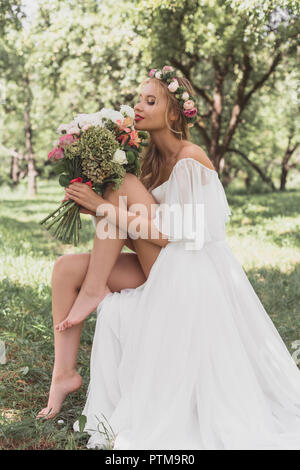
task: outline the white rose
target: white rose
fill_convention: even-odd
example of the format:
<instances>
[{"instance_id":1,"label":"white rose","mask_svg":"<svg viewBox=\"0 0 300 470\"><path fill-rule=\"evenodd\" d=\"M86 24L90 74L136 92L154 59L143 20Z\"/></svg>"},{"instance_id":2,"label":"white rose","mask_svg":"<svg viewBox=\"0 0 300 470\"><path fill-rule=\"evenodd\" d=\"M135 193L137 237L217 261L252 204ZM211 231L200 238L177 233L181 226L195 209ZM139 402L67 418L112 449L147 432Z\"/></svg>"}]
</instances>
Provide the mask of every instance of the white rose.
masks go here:
<instances>
[{"instance_id":1,"label":"white rose","mask_svg":"<svg viewBox=\"0 0 300 470\"><path fill-rule=\"evenodd\" d=\"M79 135L80 133L80 129L76 126L69 128L67 132L69 133L67 134L75 134Z\"/></svg>"},{"instance_id":2,"label":"white rose","mask_svg":"<svg viewBox=\"0 0 300 470\"><path fill-rule=\"evenodd\" d=\"M127 105L121 105L120 107L120 111L123 115L125 117L131 117L133 120L135 117L135 112L133 108Z\"/></svg>"},{"instance_id":3,"label":"white rose","mask_svg":"<svg viewBox=\"0 0 300 470\"><path fill-rule=\"evenodd\" d=\"M123 150L119 149L114 153L112 161L117 162L115 163L123 164L121 165L128 163L126 156L126 154Z\"/></svg>"},{"instance_id":4,"label":"white rose","mask_svg":"<svg viewBox=\"0 0 300 470\"><path fill-rule=\"evenodd\" d=\"M173 93L174 92L176 91L179 86L179 84L177 80L176 79L172 81L168 86L169 91Z\"/></svg>"},{"instance_id":5,"label":"white rose","mask_svg":"<svg viewBox=\"0 0 300 470\"><path fill-rule=\"evenodd\" d=\"M66 125L65 126L64 128L67 134L69 134L71 129L75 128L79 129L78 128L77 124L74 119L73 121Z\"/></svg>"},{"instance_id":6,"label":"white rose","mask_svg":"<svg viewBox=\"0 0 300 470\"><path fill-rule=\"evenodd\" d=\"M95 113L87 114L78 114L75 118L73 122L81 127L83 127L88 124L96 126L102 126L102 120L99 112Z\"/></svg>"},{"instance_id":7,"label":"white rose","mask_svg":"<svg viewBox=\"0 0 300 470\"><path fill-rule=\"evenodd\" d=\"M93 125L91 124L86 124L82 127L82 131L85 131Z\"/></svg>"},{"instance_id":8,"label":"white rose","mask_svg":"<svg viewBox=\"0 0 300 470\"><path fill-rule=\"evenodd\" d=\"M67 131L68 127L69 129L69 124L62 124L57 128L57 132L60 134L64 131L68 132Z\"/></svg>"},{"instance_id":9,"label":"white rose","mask_svg":"<svg viewBox=\"0 0 300 470\"><path fill-rule=\"evenodd\" d=\"M160 79L161 79L162 73L161 75L161 71L157 71L155 74L155 78Z\"/></svg>"},{"instance_id":10,"label":"white rose","mask_svg":"<svg viewBox=\"0 0 300 470\"><path fill-rule=\"evenodd\" d=\"M189 99L189 95L188 92L184 92L182 95L182 99L185 101Z\"/></svg>"},{"instance_id":11,"label":"white rose","mask_svg":"<svg viewBox=\"0 0 300 470\"><path fill-rule=\"evenodd\" d=\"M122 113L114 110L112 109L104 108L99 112L100 116L102 119L105 118L110 120L116 123L117 120L119 120L123 121L124 117Z\"/></svg>"}]
</instances>

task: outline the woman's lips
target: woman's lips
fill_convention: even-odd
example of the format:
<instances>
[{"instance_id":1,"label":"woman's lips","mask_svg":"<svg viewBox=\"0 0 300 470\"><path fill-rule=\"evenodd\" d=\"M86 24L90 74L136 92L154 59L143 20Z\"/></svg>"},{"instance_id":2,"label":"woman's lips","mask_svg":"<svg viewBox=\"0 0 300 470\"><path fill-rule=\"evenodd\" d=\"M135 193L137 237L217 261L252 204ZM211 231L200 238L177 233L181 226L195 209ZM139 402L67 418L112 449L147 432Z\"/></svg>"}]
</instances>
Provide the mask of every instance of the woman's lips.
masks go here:
<instances>
[{"instance_id":1,"label":"woman's lips","mask_svg":"<svg viewBox=\"0 0 300 470\"><path fill-rule=\"evenodd\" d=\"M135 121L137 122L143 119L144 119L144 118L138 115L135 115Z\"/></svg>"}]
</instances>

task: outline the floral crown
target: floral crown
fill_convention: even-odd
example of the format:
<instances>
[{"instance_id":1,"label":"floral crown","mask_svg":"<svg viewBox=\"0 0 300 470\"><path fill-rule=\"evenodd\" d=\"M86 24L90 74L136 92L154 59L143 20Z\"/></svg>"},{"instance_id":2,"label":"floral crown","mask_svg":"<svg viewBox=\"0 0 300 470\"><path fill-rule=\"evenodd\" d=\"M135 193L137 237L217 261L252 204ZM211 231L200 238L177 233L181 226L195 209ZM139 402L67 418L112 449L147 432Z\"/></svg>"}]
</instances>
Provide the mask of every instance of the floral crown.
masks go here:
<instances>
[{"instance_id":1,"label":"floral crown","mask_svg":"<svg viewBox=\"0 0 300 470\"><path fill-rule=\"evenodd\" d=\"M184 86L180 86L177 79L174 75L175 69L171 66L165 65L161 70L153 68L150 70L149 75L152 78L156 78L162 80L168 84L168 88L170 92L175 93L175 97L178 99L179 103L189 127L193 126L197 119L198 108L194 106L196 101L195 97L189 94L187 90Z\"/></svg>"}]
</instances>

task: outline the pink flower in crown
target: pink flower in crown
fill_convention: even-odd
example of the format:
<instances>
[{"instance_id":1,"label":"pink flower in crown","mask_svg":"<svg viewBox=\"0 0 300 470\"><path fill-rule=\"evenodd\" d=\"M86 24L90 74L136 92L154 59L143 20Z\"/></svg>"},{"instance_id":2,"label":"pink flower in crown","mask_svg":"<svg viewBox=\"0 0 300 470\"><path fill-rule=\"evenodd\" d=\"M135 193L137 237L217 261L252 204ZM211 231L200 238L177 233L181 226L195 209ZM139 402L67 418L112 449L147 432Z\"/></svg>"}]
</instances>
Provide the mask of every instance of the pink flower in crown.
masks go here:
<instances>
[{"instance_id":1,"label":"pink flower in crown","mask_svg":"<svg viewBox=\"0 0 300 470\"><path fill-rule=\"evenodd\" d=\"M156 69L151 69L149 73L149 75L151 78L155 75L156 71Z\"/></svg>"},{"instance_id":2,"label":"pink flower in crown","mask_svg":"<svg viewBox=\"0 0 300 470\"><path fill-rule=\"evenodd\" d=\"M184 109L188 110L194 108L195 104L194 101L190 100L188 100L184 102Z\"/></svg>"},{"instance_id":3,"label":"pink flower in crown","mask_svg":"<svg viewBox=\"0 0 300 470\"><path fill-rule=\"evenodd\" d=\"M59 146L62 147L63 147L72 143L76 140L74 136L71 134L66 134L62 136L61 136L59 140Z\"/></svg>"},{"instance_id":4,"label":"pink flower in crown","mask_svg":"<svg viewBox=\"0 0 300 470\"><path fill-rule=\"evenodd\" d=\"M163 67L162 72L163 73L165 73L169 71L174 71L174 68L171 66L167 66L167 65Z\"/></svg>"},{"instance_id":5,"label":"pink flower in crown","mask_svg":"<svg viewBox=\"0 0 300 470\"><path fill-rule=\"evenodd\" d=\"M169 91L173 93L176 91L179 86L179 84L176 78L173 78L171 82L168 86Z\"/></svg>"},{"instance_id":6,"label":"pink flower in crown","mask_svg":"<svg viewBox=\"0 0 300 470\"><path fill-rule=\"evenodd\" d=\"M185 116L190 118L194 117L197 113L198 111L196 107L193 107L195 108L185 110L184 113Z\"/></svg>"},{"instance_id":7,"label":"pink flower in crown","mask_svg":"<svg viewBox=\"0 0 300 470\"><path fill-rule=\"evenodd\" d=\"M48 155L48 159L52 161L59 160L63 158L64 158L64 153L63 149L59 147L56 147L50 151Z\"/></svg>"}]
</instances>

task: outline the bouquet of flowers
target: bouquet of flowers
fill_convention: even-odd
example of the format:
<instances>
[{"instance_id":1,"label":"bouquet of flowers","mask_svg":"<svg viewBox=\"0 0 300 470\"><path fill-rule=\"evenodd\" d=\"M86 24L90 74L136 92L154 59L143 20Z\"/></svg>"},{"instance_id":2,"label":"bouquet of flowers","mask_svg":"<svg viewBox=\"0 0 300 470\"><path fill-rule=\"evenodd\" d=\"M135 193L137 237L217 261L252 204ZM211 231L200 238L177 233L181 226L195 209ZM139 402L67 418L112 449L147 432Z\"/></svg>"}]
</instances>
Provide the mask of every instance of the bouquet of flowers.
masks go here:
<instances>
[{"instance_id":1,"label":"bouquet of flowers","mask_svg":"<svg viewBox=\"0 0 300 470\"><path fill-rule=\"evenodd\" d=\"M127 172L140 176L140 162L139 153L146 144L147 133L142 131L136 131L133 126L134 110L126 105L121 105L120 111L104 108L98 112L91 114L78 114L70 124L61 124L57 130L61 136L55 147L49 152L48 159L55 164L54 170L56 174L60 174L58 183L65 188L71 183L78 182L88 184L94 191L102 196L108 183L114 183L113 189L119 189ZM76 202L65 197L59 207L40 222L47 230L51 230L54 237L64 243L72 243L77 246L79 239L79 231L81 227L80 213L81 207Z\"/></svg>"}]
</instances>

